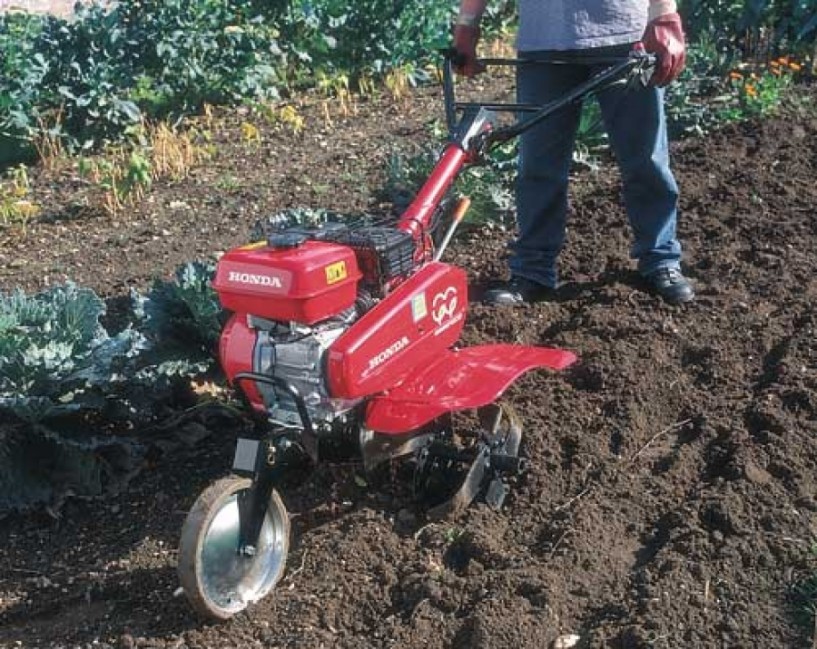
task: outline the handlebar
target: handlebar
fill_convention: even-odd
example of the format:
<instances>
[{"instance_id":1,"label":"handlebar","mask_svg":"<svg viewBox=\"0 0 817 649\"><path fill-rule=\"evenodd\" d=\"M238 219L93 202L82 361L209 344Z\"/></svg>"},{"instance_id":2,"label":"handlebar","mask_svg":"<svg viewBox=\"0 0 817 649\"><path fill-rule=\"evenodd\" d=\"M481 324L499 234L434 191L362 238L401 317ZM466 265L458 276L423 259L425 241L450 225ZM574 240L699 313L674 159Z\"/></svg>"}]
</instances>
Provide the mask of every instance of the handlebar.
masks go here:
<instances>
[{"instance_id":1,"label":"handlebar","mask_svg":"<svg viewBox=\"0 0 817 649\"><path fill-rule=\"evenodd\" d=\"M460 129L461 123L457 119L457 111L473 112L480 109L497 112L530 113L528 117L511 126L496 128L482 135L483 146L507 141L542 121L554 112L588 95L615 84L623 83L629 86L639 85L647 86L656 62L656 57L637 46L625 57L574 56L566 57L560 54L538 59L502 58L485 58L478 61L485 66L508 66L585 64L602 65L607 67L557 100L544 105L507 103L458 102L455 95L454 78L454 66L458 64L459 53L453 48L441 51L444 58L443 71L443 85L446 120L449 132L453 134Z\"/></svg>"},{"instance_id":2,"label":"handlebar","mask_svg":"<svg viewBox=\"0 0 817 649\"><path fill-rule=\"evenodd\" d=\"M457 55L455 50L444 50L443 85L446 117L450 138L429 177L399 219L397 227L416 236L419 254L423 254L426 239L423 233L427 231L435 213L447 192L464 166L477 162L492 146L509 140L537 124L559 109L591 93L616 83L647 83L656 58L636 48L626 57L601 59L595 56L592 60L594 64L606 64L606 68L559 99L544 105L456 102L453 70ZM577 59L554 59L544 60L508 59L482 59L483 64L513 66L570 63L576 63ZM529 114L512 126L498 127L495 123L495 113L503 111ZM463 112L462 119L457 119L458 110Z\"/></svg>"}]
</instances>

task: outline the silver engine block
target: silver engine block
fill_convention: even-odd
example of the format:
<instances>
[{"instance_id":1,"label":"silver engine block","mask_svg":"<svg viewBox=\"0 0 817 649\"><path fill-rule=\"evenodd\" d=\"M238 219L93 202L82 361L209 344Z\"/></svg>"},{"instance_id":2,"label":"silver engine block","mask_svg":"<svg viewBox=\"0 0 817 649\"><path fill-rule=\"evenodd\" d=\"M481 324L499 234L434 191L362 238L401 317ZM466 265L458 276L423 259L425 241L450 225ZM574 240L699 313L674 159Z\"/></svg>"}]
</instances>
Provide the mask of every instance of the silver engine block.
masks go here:
<instances>
[{"instance_id":1,"label":"silver engine block","mask_svg":"<svg viewBox=\"0 0 817 649\"><path fill-rule=\"evenodd\" d=\"M329 396L326 386L324 357L327 350L348 328L354 318L354 314L350 314L345 318L333 319L311 327L293 323L282 323L251 317L250 324L257 332L253 361L253 372L285 380L296 388L305 401L312 425L317 429L328 428L339 418L345 419L344 415L359 401L333 399ZM287 427L301 427L302 423L294 399L288 394L270 385L258 383L258 386L272 423Z\"/></svg>"}]
</instances>

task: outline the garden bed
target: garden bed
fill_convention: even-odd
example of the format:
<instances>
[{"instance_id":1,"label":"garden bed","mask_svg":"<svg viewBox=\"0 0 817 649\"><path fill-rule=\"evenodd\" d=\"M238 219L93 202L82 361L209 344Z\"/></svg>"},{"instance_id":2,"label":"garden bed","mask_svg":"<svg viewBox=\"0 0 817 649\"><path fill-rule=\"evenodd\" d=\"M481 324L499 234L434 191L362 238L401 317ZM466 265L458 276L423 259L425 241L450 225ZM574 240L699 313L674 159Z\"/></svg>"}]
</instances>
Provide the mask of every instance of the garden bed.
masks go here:
<instances>
[{"instance_id":1,"label":"garden bed","mask_svg":"<svg viewBox=\"0 0 817 649\"><path fill-rule=\"evenodd\" d=\"M576 176L567 247L562 257L563 299L510 312L473 305L464 342L502 341L563 346L579 353L581 364L564 375L529 374L507 395L527 424L526 447L531 466L500 513L478 504L458 519L431 525L390 485L368 487L358 464L321 467L304 486L283 493L293 516L293 546L286 576L276 593L225 625L206 625L197 620L176 590L175 557L183 517L200 490L227 471L240 421L208 422L210 436L198 444L153 457L129 490L104 501L66 500L57 519L44 512L6 518L0 528L0 646L243 647L548 647L559 635L576 633L587 646L648 647L803 646L810 640L812 618L802 597L815 573L817 445L817 191L817 117L791 112L762 123L731 126L706 138L674 145L672 157L682 191L680 233L698 300L686 308L669 307L643 291L627 257L629 237L614 168ZM402 103L369 99L356 114L325 121L319 101L301 107L308 129L298 136L281 127L265 128L255 144L241 143L241 115L216 130L216 157L181 181L157 183L140 204L112 218L82 201L86 188L70 168L32 173L33 194L44 214L23 233L6 230L0 242L0 289L35 289L69 278L114 298L196 257L205 258L244 241L255 218L288 206L309 205L344 211L389 209L377 199L391 146L408 150L429 138L427 124L440 116L438 97L429 89ZM467 270L475 291L506 273L504 257L510 232L487 228L464 231L448 256Z\"/></svg>"}]
</instances>

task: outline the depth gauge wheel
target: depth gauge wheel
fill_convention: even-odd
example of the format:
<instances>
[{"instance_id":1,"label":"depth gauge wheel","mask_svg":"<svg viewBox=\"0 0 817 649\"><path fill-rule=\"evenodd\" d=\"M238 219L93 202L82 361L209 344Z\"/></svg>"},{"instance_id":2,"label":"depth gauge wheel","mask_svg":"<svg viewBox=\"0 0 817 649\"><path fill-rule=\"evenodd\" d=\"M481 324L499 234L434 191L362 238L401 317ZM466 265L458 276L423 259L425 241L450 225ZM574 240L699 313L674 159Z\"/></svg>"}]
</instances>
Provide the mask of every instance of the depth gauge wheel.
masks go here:
<instances>
[{"instance_id":1,"label":"depth gauge wheel","mask_svg":"<svg viewBox=\"0 0 817 649\"><path fill-rule=\"evenodd\" d=\"M226 620L269 593L280 579L284 571L288 552L290 527L287 512L278 494L272 491L255 553L251 556L239 554L239 520L238 493L250 489L251 479L232 476L217 481L201 493L188 514L182 529L179 549L178 572L182 587L193 608L203 616L220 620Z\"/></svg>"}]
</instances>

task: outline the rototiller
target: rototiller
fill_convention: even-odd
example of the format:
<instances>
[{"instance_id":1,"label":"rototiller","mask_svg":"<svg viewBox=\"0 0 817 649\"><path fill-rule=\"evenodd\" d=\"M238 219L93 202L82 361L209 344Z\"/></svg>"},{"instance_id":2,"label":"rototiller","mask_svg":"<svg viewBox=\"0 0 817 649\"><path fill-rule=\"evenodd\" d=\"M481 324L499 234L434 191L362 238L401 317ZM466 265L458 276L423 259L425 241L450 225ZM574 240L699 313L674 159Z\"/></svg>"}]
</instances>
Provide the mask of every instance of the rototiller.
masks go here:
<instances>
[{"instance_id":1,"label":"rototiller","mask_svg":"<svg viewBox=\"0 0 817 649\"><path fill-rule=\"evenodd\" d=\"M509 385L523 373L538 367L559 371L577 360L573 353L557 349L496 344L461 349L456 345L465 321L468 297L465 271L439 260L467 207L467 198L453 205L444 198L463 167L480 162L495 144L509 140L567 104L612 84L649 78L650 57L636 51L627 58L611 60L605 70L561 100L544 106L455 102L451 54L445 57L443 75L446 116L451 136L427 181L400 218L349 220L309 226L273 222L265 240L229 251L220 259L213 284L224 308L232 313L220 337L220 360L224 370L262 424L255 439L238 439L232 467L236 475L216 481L198 497L183 526L178 559L181 584L194 609L210 618L227 619L270 592L283 573L289 545L289 517L276 489L286 477L322 460L322 448L342 440L353 440L367 471L400 457L415 462L415 489L436 501L427 514L436 519L460 510L479 496L498 508L506 495L506 475L520 470L521 424L510 408L496 402ZM473 431L453 430L453 412L475 410ZM511 126L498 127L495 117L500 110L528 115ZM520 60L488 59L487 65L528 65ZM454 490L438 492L454 477Z\"/></svg>"}]
</instances>

